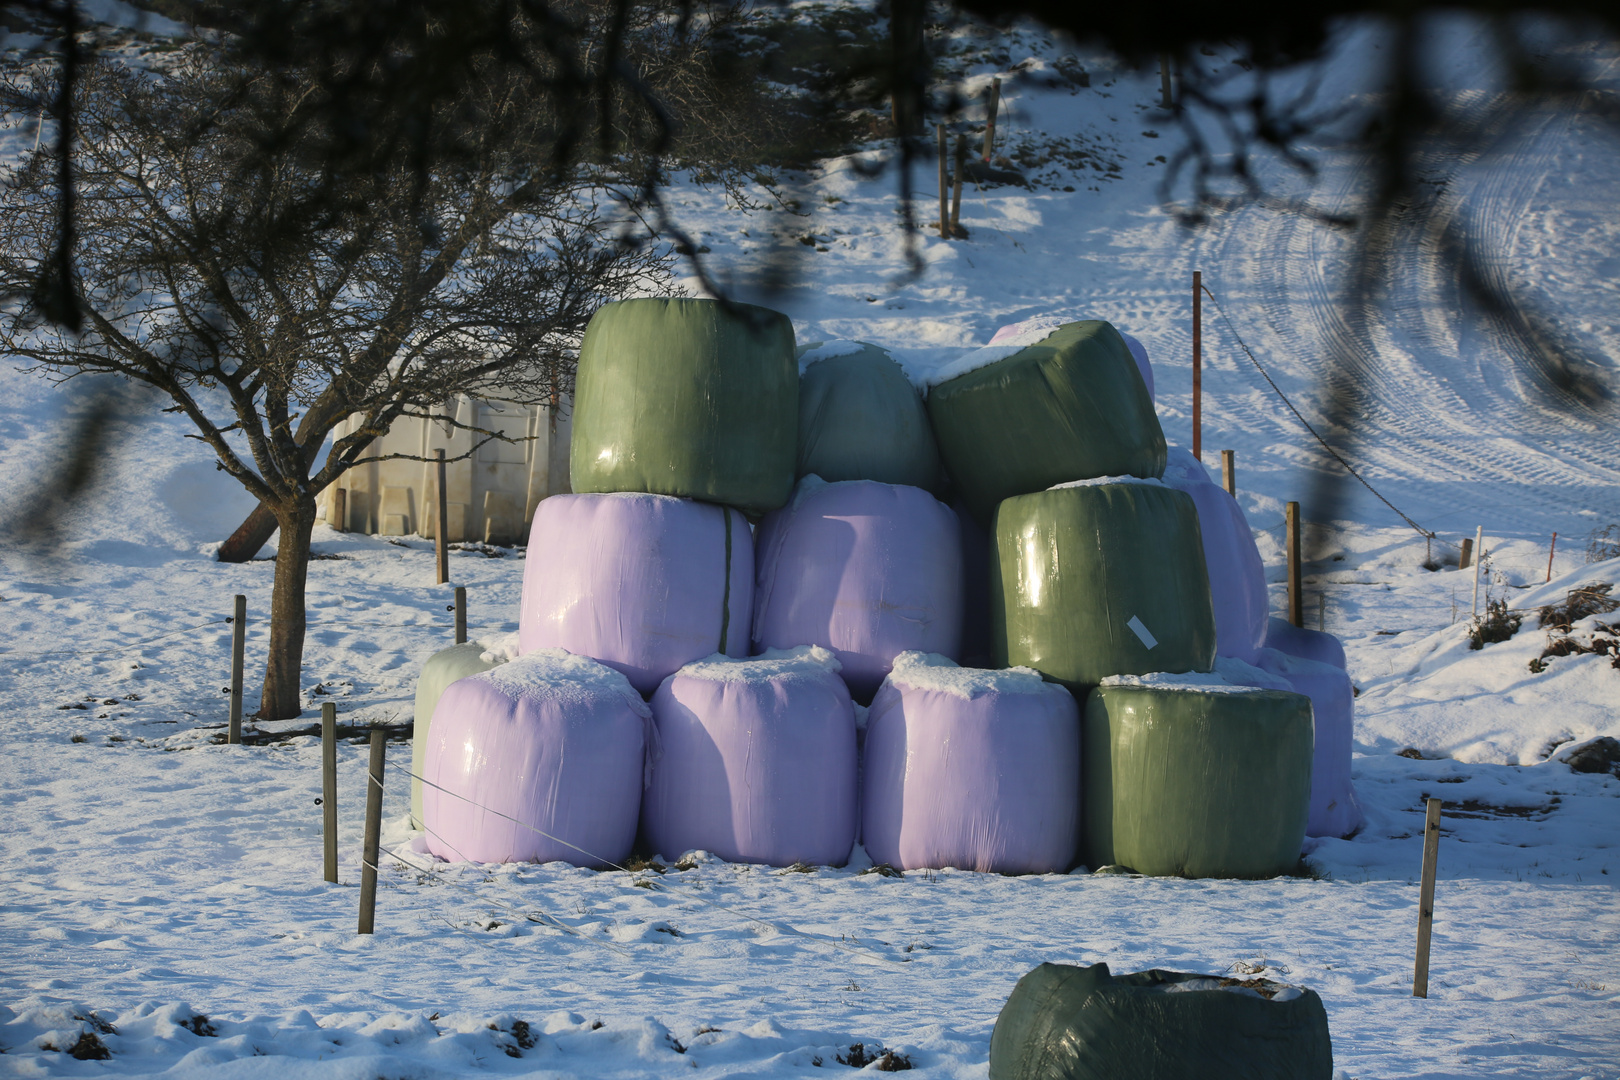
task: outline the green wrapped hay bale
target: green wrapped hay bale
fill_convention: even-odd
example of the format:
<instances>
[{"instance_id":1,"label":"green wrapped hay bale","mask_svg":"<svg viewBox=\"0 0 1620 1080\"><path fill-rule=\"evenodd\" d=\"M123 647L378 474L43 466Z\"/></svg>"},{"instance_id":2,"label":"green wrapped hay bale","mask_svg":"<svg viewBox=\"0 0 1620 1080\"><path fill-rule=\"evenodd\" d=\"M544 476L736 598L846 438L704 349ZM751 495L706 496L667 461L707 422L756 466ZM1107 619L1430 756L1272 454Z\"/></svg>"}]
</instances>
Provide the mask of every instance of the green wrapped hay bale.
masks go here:
<instances>
[{"instance_id":1,"label":"green wrapped hay bale","mask_svg":"<svg viewBox=\"0 0 1620 1080\"><path fill-rule=\"evenodd\" d=\"M1152 480L1128 482L1081 482L1007 500L998 507L992 524L991 611L992 654L996 666L1029 666L1068 687L1079 700L1105 677L1159 671L1210 671L1215 656L1216 632L1208 576L1195 505L1189 496Z\"/></svg>"},{"instance_id":2,"label":"green wrapped hay bale","mask_svg":"<svg viewBox=\"0 0 1620 1080\"><path fill-rule=\"evenodd\" d=\"M881 347L861 342L836 341L819 343L799 350L800 371L797 476L816 475L828 482L870 480L893 485L907 485L937 493L940 481L940 463L928 414L920 393L910 382L901 366Z\"/></svg>"},{"instance_id":3,"label":"green wrapped hay bale","mask_svg":"<svg viewBox=\"0 0 1620 1080\"><path fill-rule=\"evenodd\" d=\"M1291 872L1298 867L1308 817L1313 756L1313 724L1310 698L1298 693L1231 686L1213 677L1159 675L1107 681L1087 698L1082 725L1083 837L1086 863L1094 869L1112 864L1155 876L1262 878Z\"/></svg>"},{"instance_id":4,"label":"green wrapped hay bale","mask_svg":"<svg viewBox=\"0 0 1620 1080\"><path fill-rule=\"evenodd\" d=\"M422 776L430 726L434 709L445 689L458 680L493 668L505 659L481 659L489 647L482 642L468 642L437 651L424 665L416 688L412 744L411 817L412 828L420 828L422 821L422 784L416 777Z\"/></svg>"},{"instance_id":5,"label":"green wrapped hay bale","mask_svg":"<svg viewBox=\"0 0 1620 1080\"><path fill-rule=\"evenodd\" d=\"M1239 980L1159 970L1113 976L1104 962L1089 967L1044 963L1020 979L998 1017L991 1037L989 1080L1184 1080L1190 1076L1229 1080L1328 1080L1332 1075L1332 1049L1325 1007L1314 991L1264 980Z\"/></svg>"},{"instance_id":6,"label":"green wrapped hay bale","mask_svg":"<svg viewBox=\"0 0 1620 1080\"><path fill-rule=\"evenodd\" d=\"M1000 501L1067 481L1108 476L1160 477L1166 465L1167 447L1147 386L1121 334L1107 322L1092 320L1063 325L1044 339L1004 358L933 385L927 402L941 456L972 513L987 522ZM986 348L964 360L971 364L990 352Z\"/></svg>"},{"instance_id":7,"label":"green wrapped hay bale","mask_svg":"<svg viewBox=\"0 0 1620 1080\"><path fill-rule=\"evenodd\" d=\"M696 299L636 299L603 305L591 319L581 347L574 400L570 460L572 490L577 493L641 492L700 499L760 514L784 505L793 486L798 416L798 376L791 323L783 314L750 305L737 305L733 315L715 301Z\"/></svg>"}]
</instances>

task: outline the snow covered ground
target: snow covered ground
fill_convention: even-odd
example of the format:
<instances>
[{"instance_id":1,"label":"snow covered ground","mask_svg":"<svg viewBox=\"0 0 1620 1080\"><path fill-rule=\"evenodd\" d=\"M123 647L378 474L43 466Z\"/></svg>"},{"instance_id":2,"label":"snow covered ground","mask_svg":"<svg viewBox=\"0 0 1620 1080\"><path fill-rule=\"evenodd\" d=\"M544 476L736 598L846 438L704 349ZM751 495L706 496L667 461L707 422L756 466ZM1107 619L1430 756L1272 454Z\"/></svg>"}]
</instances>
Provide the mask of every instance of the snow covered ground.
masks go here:
<instances>
[{"instance_id":1,"label":"snow covered ground","mask_svg":"<svg viewBox=\"0 0 1620 1080\"><path fill-rule=\"evenodd\" d=\"M1337 1068L1350 1077L1620 1077L1620 778L1574 772L1559 759L1583 740L1620 733L1620 675L1602 655L1556 657L1530 672L1547 639L1532 610L1591 580L1620 585L1620 562L1585 564L1581 537L1620 518L1620 447L1614 417L1554 410L1497 325L1467 315L1419 240L1403 257L1378 320L1346 323L1333 301L1350 240L1299 218L1249 208L1189 233L1157 208L1156 74L1120 75L1090 58L1091 90L1009 87L1005 132L1038 143L1042 130L1100 148L1119 172L1084 169L1032 190L997 188L963 198L968 242L920 241L927 274L904 285L893 183L859 179L839 161L800 182L801 215L726 212L718 193L680 187L677 210L736 283L785 248L801 271L793 286L760 298L792 315L800 341L859 337L899 348L983 345L999 325L1051 311L1105 317L1142 339L1155 359L1160 416L1173 443L1190 438L1190 270L1199 269L1234 326L1308 418L1322 414L1319 378L1335 349L1365 375L1364 421L1350 457L1394 504L1453 543L1483 525L1492 564L1485 591L1531 613L1512 641L1466 648L1472 573L1424 570L1425 541L1364 491L1352 488L1308 577L1307 617L1343 637L1358 688L1356 783L1369 823L1356 837L1312 844L1317 877L1255 882L1161 880L1086 874L1013 878L948 871L890 878L852 866L800 874L706 860L666 873L436 865L407 827L409 747L391 744L376 936L355 935L365 747L340 745L341 883L321 881L319 746L307 735L252 748L220 746L233 593L267 612L273 563L221 566L209 554L249 507L174 419L145 413L119 433L120 455L48 553L0 549L0 854L0 1075L435 1077L487 1072L578 1076L838 1074L855 1043L904 1055L920 1076L983 1077L995 1015L1017 978L1041 960L1259 973L1315 988L1328 1006ZM1578 112L1506 133L1496 156L1433 163L1454 213L1470 215L1504 278L1539 304L1612 383L1620 336L1614 305L1614 141ZM449 587L434 585L430 544L333 533L317 530L305 679L309 704L335 699L345 723L406 722L419 664L450 641ZM1282 507L1335 468L1253 371L1213 309L1206 305L1205 462L1237 449L1240 497L1280 591ZM0 361L0 517L13 521L62 455L55 433L72 398ZM451 561L479 637L514 630L523 560L461 551ZM1446 800L1430 998L1410 997L1424 797ZM1465 27L1456 31L1453 72L1464 100L1489 99L1491 80ZM1366 182L1360 162L1327 154L1317 200L1352 205ZM1027 35L1008 38L1010 58L1052 54ZM112 1054L105 1062L71 1057L88 1032ZM250 623L249 671L263 663L264 624ZM1328 91L1350 92L1354 63L1330 71ZM1555 529L1554 583L1542 586Z\"/></svg>"}]
</instances>

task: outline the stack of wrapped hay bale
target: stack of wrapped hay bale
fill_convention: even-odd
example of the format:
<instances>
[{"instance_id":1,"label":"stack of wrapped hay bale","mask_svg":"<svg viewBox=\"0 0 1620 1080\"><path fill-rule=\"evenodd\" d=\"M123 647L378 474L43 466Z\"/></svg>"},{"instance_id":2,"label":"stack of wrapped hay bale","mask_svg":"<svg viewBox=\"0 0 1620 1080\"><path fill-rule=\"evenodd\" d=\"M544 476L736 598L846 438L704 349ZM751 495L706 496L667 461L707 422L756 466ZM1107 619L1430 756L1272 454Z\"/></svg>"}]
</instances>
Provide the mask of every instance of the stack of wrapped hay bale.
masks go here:
<instances>
[{"instance_id":1,"label":"stack of wrapped hay bale","mask_svg":"<svg viewBox=\"0 0 1620 1080\"><path fill-rule=\"evenodd\" d=\"M415 760L424 783L412 806L434 852L449 858L623 862L639 832L651 849L669 856L700 848L742 862L840 864L860 837L874 859L902 868L951 866L1014 873L1066 871L1079 857L1159 873L1260 877L1292 869L1318 787L1350 807L1346 709L1343 784L1313 773L1312 699L1337 701L1338 684L1304 648L1268 649L1264 578L1240 510L1189 455L1169 454L1153 408L1146 355L1103 321L1025 328L934 379L926 398L889 353L868 343L830 342L796 350L787 318L759 307L651 298L604 306L581 347L571 452L573 494L546 499L536 511L525 570L517 659L506 664L474 645L434 656L419 685ZM959 666L965 640L985 642L994 670ZM974 552L988 553L987 595L973 603ZM953 481L959 510L938 500Z\"/></svg>"}]
</instances>

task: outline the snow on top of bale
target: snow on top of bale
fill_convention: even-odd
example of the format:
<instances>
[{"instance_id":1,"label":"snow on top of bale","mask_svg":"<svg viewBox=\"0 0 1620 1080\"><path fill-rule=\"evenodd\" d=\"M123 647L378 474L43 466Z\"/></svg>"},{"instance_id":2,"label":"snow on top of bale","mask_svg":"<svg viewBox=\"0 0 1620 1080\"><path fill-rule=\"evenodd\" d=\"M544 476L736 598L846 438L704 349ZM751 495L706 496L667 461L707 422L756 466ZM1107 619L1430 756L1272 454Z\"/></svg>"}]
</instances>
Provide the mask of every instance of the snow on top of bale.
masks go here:
<instances>
[{"instance_id":1,"label":"snow on top of bale","mask_svg":"<svg viewBox=\"0 0 1620 1080\"><path fill-rule=\"evenodd\" d=\"M820 361L838 357L857 354L869 348L874 348L886 353L881 347L862 342L850 340L835 339L808 345L800 354L798 358L799 371L801 375L812 365Z\"/></svg>"},{"instance_id":2,"label":"snow on top of bale","mask_svg":"<svg viewBox=\"0 0 1620 1080\"><path fill-rule=\"evenodd\" d=\"M810 645L784 649L770 649L755 657L736 658L717 653L687 664L668 678L688 678L727 683L755 683L812 676L817 678L840 672L842 665L832 651L821 646Z\"/></svg>"},{"instance_id":3,"label":"snow on top of bale","mask_svg":"<svg viewBox=\"0 0 1620 1080\"><path fill-rule=\"evenodd\" d=\"M1294 688L1285 677L1267 671L1234 657L1216 656L1213 673L1231 685L1290 691Z\"/></svg>"},{"instance_id":4,"label":"snow on top of bale","mask_svg":"<svg viewBox=\"0 0 1620 1080\"><path fill-rule=\"evenodd\" d=\"M1248 694L1264 692L1271 689L1287 689L1282 687L1244 685L1230 681L1222 675L1239 676L1237 669L1218 662L1216 671L1209 673L1170 673L1158 672L1141 675L1118 675L1105 678L1099 683L1103 688L1128 687L1170 691L1198 692L1216 694ZM1243 663L1242 668L1250 667Z\"/></svg>"},{"instance_id":5,"label":"snow on top of bale","mask_svg":"<svg viewBox=\"0 0 1620 1080\"><path fill-rule=\"evenodd\" d=\"M531 695L542 695L569 703L586 704L607 694L618 693L637 715L647 719L651 714L649 707L624 674L593 659L553 648L535 650L507 663L469 677L490 683L503 693L514 698Z\"/></svg>"},{"instance_id":6,"label":"snow on top of bale","mask_svg":"<svg viewBox=\"0 0 1620 1080\"><path fill-rule=\"evenodd\" d=\"M1167 460L1162 480L1169 486L1182 487L1201 482L1206 483L1214 483L1212 475L1199 459L1193 456L1187 449L1171 445L1167 450Z\"/></svg>"},{"instance_id":7,"label":"snow on top of bale","mask_svg":"<svg viewBox=\"0 0 1620 1080\"><path fill-rule=\"evenodd\" d=\"M1128 476L1113 476L1076 480L1053 485L1046 490L1058 490L1072 488L1128 484L1165 487L1169 486L1160 480L1153 478L1145 478Z\"/></svg>"},{"instance_id":8,"label":"snow on top of bale","mask_svg":"<svg viewBox=\"0 0 1620 1080\"><path fill-rule=\"evenodd\" d=\"M963 667L941 654L906 651L897 656L887 680L899 688L943 692L968 700L985 693L1026 693L1067 692L1062 686L1044 681L1039 672L1027 667L1014 667L997 670Z\"/></svg>"},{"instance_id":9,"label":"snow on top of bale","mask_svg":"<svg viewBox=\"0 0 1620 1080\"><path fill-rule=\"evenodd\" d=\"M484 647L484 651L480 655L480 659L486 663L501 664L510 662L518 658L521 654L519 645L520 635L517 630L509 633L476 639L475 643Z\"/></svg>"}]
</instances>

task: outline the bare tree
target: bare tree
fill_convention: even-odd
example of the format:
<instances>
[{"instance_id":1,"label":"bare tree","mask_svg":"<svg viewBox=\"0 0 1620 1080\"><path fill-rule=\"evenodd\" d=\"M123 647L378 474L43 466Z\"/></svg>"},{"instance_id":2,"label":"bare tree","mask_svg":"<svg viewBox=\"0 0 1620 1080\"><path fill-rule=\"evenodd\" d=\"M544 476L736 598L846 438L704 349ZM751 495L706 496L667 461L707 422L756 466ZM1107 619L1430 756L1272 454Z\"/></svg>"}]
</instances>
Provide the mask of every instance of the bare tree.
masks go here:
<instances>
[{"instance_id":1,"label":"bare tree","mask_svg":"<svg viewBox=\"0 0 1620 1080\"><path fill-rule=\"evenodd\" d=\"M73 334L28 297L59 236L58 160L48 149L31 155L0 192L0 289L17 298L0 316L0 346L59 378L110 372L167 394L228 472L266 506L279 530L268 667L258 716L275 720L299 715L307 566L317 495L400 416L419 416L457 392L497 392L506 399L543 400L569 389L578 335L597 306L628 291L658 288L663 263L652 249L625 244L602 214L607 179L552 156L561 120L499 64L470 64L460 92L426 116L443 130L400 141L398 153L368 159L364 169L336 170L320 144L332 134L320 123L295 127L287 121L322 91L318 81L286 70L260 72L227 66L211 46L194 44L159 71L101 59L80 67L73 90L76 225L71 256L81 333ZM16 77L7 89L20 100L51 99L53 72ZM456 152L423 162L414 155L443 138ZM323 449L337 423L355 415L361 422Z\"/></svg>"}]
</instances>

